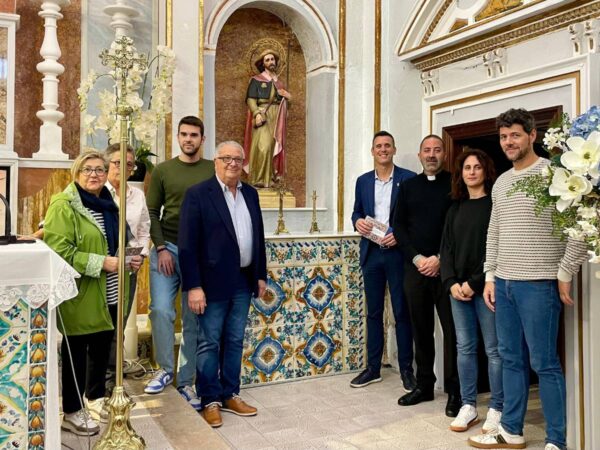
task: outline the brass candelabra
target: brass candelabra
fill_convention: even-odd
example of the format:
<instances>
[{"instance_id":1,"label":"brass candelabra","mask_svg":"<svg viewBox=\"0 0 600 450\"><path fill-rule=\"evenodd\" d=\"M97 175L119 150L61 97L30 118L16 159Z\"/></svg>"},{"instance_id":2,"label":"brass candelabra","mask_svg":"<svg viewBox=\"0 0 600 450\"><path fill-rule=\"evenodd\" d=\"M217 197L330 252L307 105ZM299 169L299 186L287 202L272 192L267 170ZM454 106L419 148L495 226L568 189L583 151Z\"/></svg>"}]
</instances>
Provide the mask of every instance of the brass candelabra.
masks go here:
<instances>
[{"instance_id":1,"label":"brass candelabra","mask_svg":"<svg viewBox=\"0 0 600 450\"><path fill-rule=\"evenodd\" d=\"M320 233L320 229L319 229L317 221L316 206L316 201L317 197L316 190L313 190L312 199L312 217L311 226L309 232L311 234L316 233Z\"/></svg>"},{"instance_id":2,"label":"brass candelabra","mask_svg":"<svg viewBox=\"0 0 600 450\"><path fill-rule=\"evenodd\" d=\"M133 46L133 40L126 36L120 36L113 44L110 49L103 49L100 56L103 65L113 68L118 95L118 106L117 111L120 121L120 159L122 163L120 173L119 208L119 236L118 249L119 259L118 282L118 301L116 330L117 336L116 343L116 383L111 396L107 403L109 414L109 422L102 435L94 446L95 450L121 449L136 450L145 448L145 440L135 432L130 422L130 412L134 403L123 388L123 350L124 336L123 317L125 294L125 282L128 275L125 265L126 230L126 205L127 173L123 162L127 161L128 129L128 122L132 109L126 102L127 78L129 70L136 64L143 69L147 66L147 59L142 55L138 55Z\"/></svg>"},{"instance_id":3,"label":"brass candelabra","mask_svg":"<svg viewBox=\"0 0 600 450\"><path fill-rule=\"evenodd\" d=\"M287 190L283 184L276 188L279 195L279 205L278 218L277 227L274 233L276 236L283 233L288 234L289 232L285 226L285 222L283 216L283 210L284 196Z\"/></svg>"}]
</instances>

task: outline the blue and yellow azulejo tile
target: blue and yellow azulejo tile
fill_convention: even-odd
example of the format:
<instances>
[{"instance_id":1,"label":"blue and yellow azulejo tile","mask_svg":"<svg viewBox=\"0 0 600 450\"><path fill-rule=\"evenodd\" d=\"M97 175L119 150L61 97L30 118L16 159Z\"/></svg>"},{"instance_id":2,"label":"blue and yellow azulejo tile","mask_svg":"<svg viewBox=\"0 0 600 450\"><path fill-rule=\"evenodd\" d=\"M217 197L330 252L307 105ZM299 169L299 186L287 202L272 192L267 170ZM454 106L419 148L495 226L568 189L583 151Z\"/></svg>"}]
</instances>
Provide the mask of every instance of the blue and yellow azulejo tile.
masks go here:
<instances>
[{"instance_id":1,"label":"blue and yellow azulejo tile","mask_svg":"<svg viewBox=\"0 0 600 450\"><path fill-rule=\"evenodd\" d=\"M284 325L261 328L247 329L245 335L244 351L242 358L242 384L250 384L289 379L294 378L293 340L293 336Z\"/></svg>"},{"instance_id":2,"label":"blue and yellow azulejo tile","mask_svg":"<svg viewBox=\"0 0 600 450\"><path fill-rule=\"evenodd\" d=\"M295 245L293 241L276 241L268 240L266 243L266 254L268 267L283 266L281 265L290 266L295 260Z\"/></svg>"},{"instance_id":3,"label":"blue and yellow azulejo tile","mask_svg":"<svg viewBox=\"0 0 600 450\"><path fill-rule=\"evenodd\" d=\"M27 327L28 323L29 307L23 300L19 300L14 306L7 311L0 311L0 334L6 330L10 329L10 328Z\"/></svg>"},{"instance_id":4,"label":"blue and yellow azulejo tile","mask_svg":"<svg viewBox=\"0 0 600 450\"><path fill-rule=\"evenodd\" d=\"M31 317L31 328L46 329L47 327L47 315L48 313L47 308L47 304L45 304L39 308L31 309L30 315Z\"/></svg>"},{"instance_id":5,"label":"blue and yellow azulejo tile","mask_svg":"<svg viewBox=\"0 0 600 450\"><path fill-rule=\"evenodd\" d=\"M28 429L27 416L27 393L23 386L16 382L0 383L0 436L22 433L26 433Z\"/></svg>"},{"instance_id":6,"label":"blue and yellow azulejo tile","mask_svg":"<svg viewBox=\"0 0 600 450\"><path fill-rule=\"evenodd\" d=\"M346 320L353 319L357 319L364 320L366 314L366 310L364 293L360 291L348 291L343 293L343 300L344 316Z\"/></svg>"},{"instance_id":7,"label":"blue and yellow azulejo tile","mask_svg":"<svg viewBox=\"0 0 600 450\"><path fill-rule=\"evenodd\" d=\"M342 265L329 265L331 266L301 267L297 269L295 281L295 294L298 305L299 316L297 321L302 322L313 320L320 320L326 317L330 310L335 309L341 309L341 277Z\"/></svg>"},{"instance_id":8,"label":"blue and yellow azulejo tile","mask_svg":"<svg viewBox=\"0 0 600 450\"><path fill-rule=\"evenodd\" d=\"M333 263L340 264L342 256L342 245L340 240L335 240L324 240L320 241L319 248L319 263L325 263L331 264Z\"/></svg>"},{"instance_id":9,"label":"blue and yellow azulejo tile","mask_svg":"<svg viewBox=\"0 0 600 450\"><path fill-rule=\"evenodd\" d=\"M359 265L360 259L360 250L359 248L360 238L352 238L348 239L344 239L342 242L342 250L343 260L345 264L350 265Z\"/></svg>"},{"instance_id":10,"label":"blue and yellow azulejo tile","mask_svg":"<svg viewBox=\"0 0 600 450\"><path fill-rule=\"evenodd\" d=\"M318 263L320 254L319 252L320 242L316 240L311 241L299 241L295 242L295 262L300 265L313 265Z\"/></svg>"},{"instance_id":11,"label":"blue and yellow azulejo tile","mask_svg":"<svg viewBox=\"0 0 600 450\"><path fill-rule=\"evenodd\" d=\"M261 327L276 323L279 324L294 320L293 282L294 269L290 268L273 268L268 271L267 284L265 294L260 298L253 298L251 304L248 319L248 328Z\"/></svg>"},{"instance_id":12,"label":"blue and yellow azulejo tile","mask_svg":"<svg viewBox=\"0 0 600 450\"><path fill-rule=\"evenodd\" d=\"M366 367L365 360L366 351L365 346L356 346L352 347L344 347L344 370L349 371L355 371L363 369Z\"/></svg>"},{"instance_id":13,"label":"blue and yellow azulejo tile","mask_svg":"<svg viewBox=\"0 0 600 450\"><path fill-rule=\"evenodd\" d=\"M0 450L19 450L28 449L27 445L28 437L26 433L22 433L7 435L1 435L2 431L0 429ZM28 450L32 450L32 449L31 445ZM33 449L34 450L39 450L37 449Z\"/></svg>"},{"instance_id":14,"label":"blue and yellow azulejo tile","mask_svg":"<svg viewBox=\"0 0 600 450\"><path fill-rule=\"evenodd\" d=\"M364 287L362 273L361 269L359 265L349 265L344 267L344 291L362 291Z\"/></svg>"},{"instance_id":15,"label":"blue and yellow azulejo tile","mask_svg":"<svg viewBox=\"0 0 600 450\"><path fill-rule=\"evenodd\" d=\"M294 352L296 359L296 377L312 376L316 375L342 371L343 370L341 321L334 320L330 321L322 321L304 324L297 337Z\"/></svg>"}]
</instances>

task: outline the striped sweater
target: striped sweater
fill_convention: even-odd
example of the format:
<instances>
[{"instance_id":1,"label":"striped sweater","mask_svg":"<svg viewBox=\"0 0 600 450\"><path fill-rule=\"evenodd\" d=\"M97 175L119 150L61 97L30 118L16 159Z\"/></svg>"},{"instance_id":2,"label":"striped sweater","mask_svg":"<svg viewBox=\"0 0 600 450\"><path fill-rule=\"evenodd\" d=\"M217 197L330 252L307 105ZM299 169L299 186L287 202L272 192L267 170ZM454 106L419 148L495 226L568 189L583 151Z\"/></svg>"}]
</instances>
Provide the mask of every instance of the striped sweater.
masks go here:
<instances>
[{"instance_id":1,"label":"striped sweater","mask_svg":"<svg viewBox=\"0 0 600 450\"><path fill-rule=\"evenodd\" d=\"M539 174L544 167L551 163L547 159L539 158L534 164L522 170L511 169L500 176L492 189L492 198L493 204L486 244L486 260L484 266L487 281L493 281L495 276L508 280L525 280L558 279L566 282L571 281L573 275L577 273L581 264L585 261L587 256L585 243L570 239L562 240L552 233L551 210L547 208L537 217L534 211L535 200L520 192L516 192L509 196L507 194L516 182L530 175Z\"/></svg>"}]
</instances>

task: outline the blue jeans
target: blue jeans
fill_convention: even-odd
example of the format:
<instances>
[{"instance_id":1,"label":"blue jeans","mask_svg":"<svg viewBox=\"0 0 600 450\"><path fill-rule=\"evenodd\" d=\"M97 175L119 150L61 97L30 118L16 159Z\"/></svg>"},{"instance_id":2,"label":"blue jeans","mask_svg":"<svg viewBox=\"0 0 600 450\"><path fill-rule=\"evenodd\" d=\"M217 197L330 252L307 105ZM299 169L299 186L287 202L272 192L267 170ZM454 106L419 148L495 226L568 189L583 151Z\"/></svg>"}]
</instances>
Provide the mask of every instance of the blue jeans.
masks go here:
<instances>
[{"instance_id":1,"label":"blue jeans","mask_svg":"<svg viewBox=\"0 0 600 450\"><path fill-rule=\"evenodd\" d=\"M178 252L177 246L167 241L166 246L174 259L175 271L170 277L158 272L158 258L156 249L152 249L150 256L150 288L151 300L149 304L154 352L156 361L160 367L170 373L174 373L174 339L175 335L174 326L176 315L175 302L181 283L181 272L179 267ZM182 293L181 297L182 305L182 339L180 344L177 375L177 383L178 387L193 385L196 366L197 328L195 315L189 309L187 298L187 293Z\"/></svg>"},{"instance_id":2,"label":"blue jeans","mask_svg":"<svg viewBox=\"0 0 600 450\"><path fill-rule=\"evenodd\" d=\"M460 383L460 388L463 406L466 404L476 406L478 370L478 328L481 328L486 353L488 360L488 371L491 394L489 407L501 412L503 408L502 363L498 350L498 343L496 332L495 315L485 304L483 297L479 295L474 295L471 301L463 301L457 300L450 296L451 305L457 339L457 360Z\"/></svg>"},{"instance_id":3,"label":"blue jeans","mask_svg":"<svg viewBox=\"0 0 600 450\"><path fill-rule=\"evenodd\" d=\"M251 290L246 286L237 289L230 300L222 301L212 301L207 298L207 304L204 314L197 315L198 333L198 348L196 357L197 369L196 390L203 407L213 402L220 402L240 393L240 377L244 336L251 298Z\"/></svg>"},{"instance_id":4,"label":"blue jeans","mask_svg":"<svg viewBox=\"0 0 600 450\"><path fill-rule=\"evenodd\" d=\"M395 328L399 367L402 372L406 371L413 372L413 343L411 323L403 288L403 254L395 248L382 249L377 245L370 243L369 252L362 268L367 306L367 343L368 367L375 372L379 373L382 359L384 339L383 320L385 291L386 283L389 287L392 307L395 320Z\"/></svg>"},{"instance_id":5,"label":"blue jeans","mask_svg":"<svg viewBox=\"0 0 600 450\"><path fill-rule=\"evenodd\" d=\"M525 414L527 409L529 382L529 362L539 378L539 391L546 424L546 443L551 443L561 448L566 448L566 393L565 382L557 351L557 343L560 313L562 306L558 293L557 280L521 281L512 281L496 278L495 289L496 311L496 321L499 351L503 361L503 384L505 396L502 425L509 433L522 434Z\"/></svg>"}]
</instances>

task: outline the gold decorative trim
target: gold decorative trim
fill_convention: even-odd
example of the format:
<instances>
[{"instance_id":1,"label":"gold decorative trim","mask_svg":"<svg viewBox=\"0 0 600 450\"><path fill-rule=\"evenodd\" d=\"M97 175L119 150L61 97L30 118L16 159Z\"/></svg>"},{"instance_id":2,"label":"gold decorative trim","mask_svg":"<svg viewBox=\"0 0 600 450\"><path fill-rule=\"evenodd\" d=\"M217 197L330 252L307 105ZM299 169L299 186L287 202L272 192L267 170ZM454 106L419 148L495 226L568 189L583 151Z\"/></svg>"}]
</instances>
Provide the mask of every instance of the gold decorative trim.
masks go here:
<instances>
[{"instance_id":1,"label":"gold decorative trim","mask_svg":"<svg viewBox=\"0 0 600 450\"><path fill-rule=\"evenodd\" d=\"M346 0L339 0L338 20L339 22L339 74L338 97L338 181L337 188L338 192L337 205L337 231L343 231L344 225L344 184L345 162L344 158L345 130L345 69L346 47Z\"/></svg>"},{"instance_id":2,"label":"gold decorative trim","mask_svg":"<svg viewBox=\"0 0 600 450\"><path fill-rule=\"evenodd\" d=\"M581 71L575 71L567 73L497 90L482 93L434 105L430 107L429 118L429 134L433 134L433 115L436 110L474 101L484 98L496 96L536 86L552 83L557 81L573 79L575 83L575 97L576 101L575 110L575 114L581 114ZM583 299L581 276L579 276L579 285L577 303L577 346L578 360L579 408L580 448L585 448L585 404L584 381L584 364L583 341L583 320L582 297Z\"/></svg>"},{"instance_id":3,"label":"gold decorative trim","mask_svg":"<svg viewBox=\"0 0 600 450\"><path fill-rule=\"evenodd\" d=\"M381 50L382 52L381 45L381 0L376 0L375 5L375 46L374 53L375 57L374 66L374 132L379 131L381 126Z\"/></svg>"},{"instance_id":4,"label":"gold decorative trim","mask_svg":"<svg viewBox=\"0 0 600 450\"><path fill-rule=\"evenodd\" d=\"M428 42L431 35L439 23L441 19L447 10L454 0L445 0L444 4L440 8L434 17L421 41L420 46L426 45Z\"/></svg>"},{"instance_id":5,"label":"gold decorative trim","mask_svg":"<svg viewBox=\"0 0 600 450\"><path fill-rule=\"evenodd\" d=\"M166 0L166 46L172 49L173 47L173 0ZM165 120L165 160L170 160L172 157L172 112L167 114Z\"/></svg>"},{"instance_id":6,"label":"gold decorative trim","mask_svg":"<svg viewBox=\"0 0 600 450\"><path fill-rule=\"evenodd\" d=\"M408 36L413 28L413 26L416 21L419 17L421 13L421 12L429 0L421 0L421 4L419 6L418 10L411 21L410 25L406 28L407 32L403 35L400 43L398 47L400 49L401 49L408 38Z\"/></svg>"},{"instance_id":7,"label":"gold decorative trim","mask_svg":"<svg viewBox=\"0 0 600 450\"><path fill-rule=\"evenodd\" d=\"M486 34L482 37L473 38L446 49L440 50L431 54L412 60L416 68L421 71L428 71L458 61L476 56L492 50L498 47L505 47L549 33L574 23L590 19L600 15L600 1L596 0L590 3L572 9L572 5L568 5L571 9L556 10L552 16L536 16L519 23L510 25Z\"/></svg>"},{"instance_id":8,"label":"gold decorative trim","mask_svg":"<svg viewBox=\"0 0 600 450\"><path fill-rule=\"evenodd\" d=\"M478 22L491 17L495 17L505 12L509 11L513 12L517 7L523 6L523 0L509 0L508 2L505 0L498 4L498 0L489 0L485 6L475 17L475 21Z\"/></svg>"}]
</instances>

